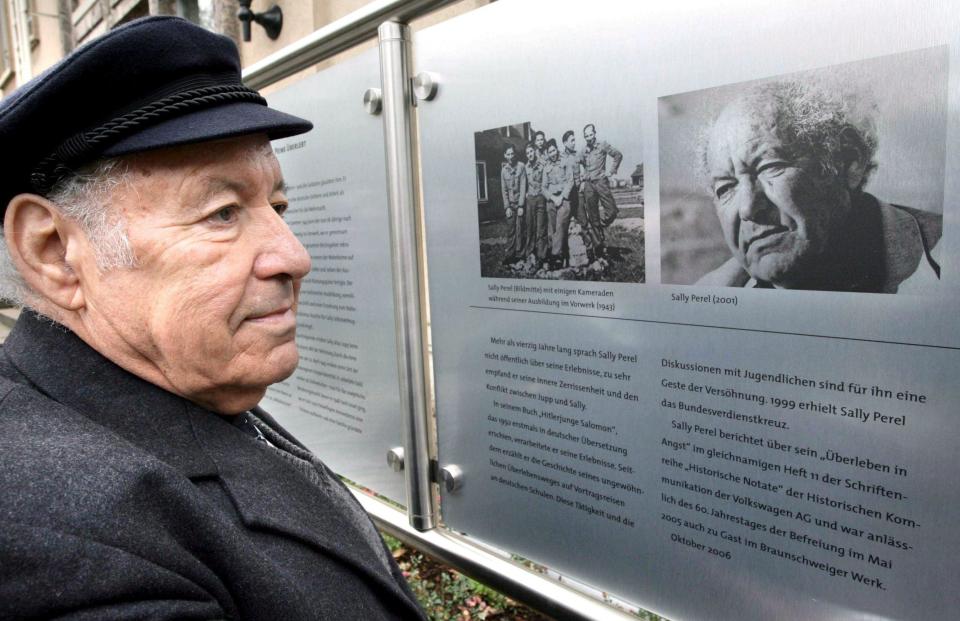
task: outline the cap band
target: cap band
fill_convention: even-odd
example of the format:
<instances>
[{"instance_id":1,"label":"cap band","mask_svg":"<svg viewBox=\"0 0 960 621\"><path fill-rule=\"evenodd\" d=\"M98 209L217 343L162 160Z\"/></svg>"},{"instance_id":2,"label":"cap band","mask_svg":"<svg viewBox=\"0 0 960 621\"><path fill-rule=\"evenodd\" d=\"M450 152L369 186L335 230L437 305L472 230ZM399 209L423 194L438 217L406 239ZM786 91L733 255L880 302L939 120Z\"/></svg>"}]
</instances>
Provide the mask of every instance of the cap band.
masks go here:
<instances>
[{"instance_id":1,"label":"cap band","mask_svg":"<svg viewBox=\"0 0 960 621\"><path fill-rule=\"evenodd\" d=\"M72 164L76 162L89 161L95 154L104 150L114 141L140 130L145 126L182 114L187 111L234 102L249 102L267 106L266 100L255 91L240 84L228 84L203 87L181 92L165 97L107 122L96 128L76 134L65 141L35 166L30 176L30 182L35 192L43 194L49 191L54 185L72 172Z\"/></svg>"}]
</instances>

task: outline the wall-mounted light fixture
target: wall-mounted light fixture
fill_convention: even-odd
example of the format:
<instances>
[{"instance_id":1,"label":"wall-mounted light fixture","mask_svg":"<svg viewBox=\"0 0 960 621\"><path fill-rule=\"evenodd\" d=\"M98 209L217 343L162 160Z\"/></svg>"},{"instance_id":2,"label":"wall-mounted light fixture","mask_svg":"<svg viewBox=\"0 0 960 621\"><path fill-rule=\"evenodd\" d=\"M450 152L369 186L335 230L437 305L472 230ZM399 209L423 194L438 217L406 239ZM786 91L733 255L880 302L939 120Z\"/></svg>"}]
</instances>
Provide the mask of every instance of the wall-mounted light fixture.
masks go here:
<instances>
[{"instance_id":1,"label":"wall-mounted light fixture","mask_svg":"<svg viewBox=\"0 0 960 621\"><path fill-rule=\"evenodd\" d=\"M277 39L282 29L283 21L282 9L278 6L274 5L266 11L261 13L256 13L252 11L251 6L252 0L239 0L240 8L238 12L238 18L242 21L243 37L243 41L248 42L251 40L251 23L255 22L263 26L268 37L272 40Z\"/></svg>"}]
</instances>

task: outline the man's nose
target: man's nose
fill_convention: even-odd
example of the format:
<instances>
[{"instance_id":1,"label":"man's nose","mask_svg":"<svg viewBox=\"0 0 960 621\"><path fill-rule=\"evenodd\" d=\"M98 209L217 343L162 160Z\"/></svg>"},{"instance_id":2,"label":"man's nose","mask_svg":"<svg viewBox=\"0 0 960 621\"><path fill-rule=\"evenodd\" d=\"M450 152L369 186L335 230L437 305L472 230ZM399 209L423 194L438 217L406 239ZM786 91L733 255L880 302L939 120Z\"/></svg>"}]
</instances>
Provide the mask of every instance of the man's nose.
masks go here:
<instances>
[{"instance_id":1,"label":"man's nose","mask_svg":"<svg viewBox=\"0 0 960 621\"><path fill-rule=\"evenodd\" d=\"M776 209L774 204L767 195L761 183L754 178L741 182L742 189L738 198L739 203L737 206L740 219L753 222L765 223Z\"/></svg>"},{"instance_id":2,"label":"man's nose","mask_svg":"<svg viewBox=\"0 0 960 621\"><path fill-rule=\"evenodd\" d=\"M311 268L311 257L303 245L296 237L285 221L271 208L263 228L261 241L263 245L254 265L254 271L257 278L266 279L286 275L295 280L301 279L307 275Z\"/></svg>"}]
</instances>

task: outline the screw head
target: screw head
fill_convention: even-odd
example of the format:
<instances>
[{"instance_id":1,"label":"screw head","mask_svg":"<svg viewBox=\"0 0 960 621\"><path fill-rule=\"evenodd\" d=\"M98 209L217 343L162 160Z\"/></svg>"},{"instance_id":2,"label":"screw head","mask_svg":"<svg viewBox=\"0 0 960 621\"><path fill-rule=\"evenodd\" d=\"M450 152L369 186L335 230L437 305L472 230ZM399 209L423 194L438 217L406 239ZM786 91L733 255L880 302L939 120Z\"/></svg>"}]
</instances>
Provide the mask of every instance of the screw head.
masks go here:
<instances>
[{"instance_id":1,"label":"screw head","mask_svg":"<svg viewBox=\"0 0 960 621\"><path fill-rule=\"evenodd\" d=\"M436 97L439 83L436 76L428 72L420 72L413 79L413 91L418 100L431 101Z\"/></svg>"},{"instance_id":2,"label":"screw head","mask_svg":"<svg viewBox=\"0 0 960 621\"><path fill-rule=\"evenodd\" d=\"M368 114L373 115L378 115L382 109L382 94L380 89L376 88L367 88L363 95L363 105Z\"/></svg>"},{"instance_id":3,"label":"screw head","mask_svg":"<svg viewBox=\"0 0 960 621\"><path fill-rule=\"evenodd\" d=\"M455 465L446 465L441 470L441 477L445 490L452 493L460 489L463 484L464 473L460 467Z\"/></svg>"},{"instance_id":4,"label":"screw head","mask_svg":"<svg viewBox=\"0 0 960 621\"><path fill-rule=\"evenodd\" d=\"M404 468L404 447L393 447L387 451L387 463L394 472L401 472Z\"/></svg>"}]
</instances>

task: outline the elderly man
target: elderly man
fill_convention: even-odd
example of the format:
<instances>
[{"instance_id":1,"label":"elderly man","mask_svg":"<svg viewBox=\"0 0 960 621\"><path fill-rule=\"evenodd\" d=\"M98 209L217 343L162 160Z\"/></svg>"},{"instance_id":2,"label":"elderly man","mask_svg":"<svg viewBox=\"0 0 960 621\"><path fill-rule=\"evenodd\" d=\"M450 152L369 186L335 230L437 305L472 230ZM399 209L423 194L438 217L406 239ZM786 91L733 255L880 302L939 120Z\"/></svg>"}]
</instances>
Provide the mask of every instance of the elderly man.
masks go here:
<instances>
[{"instance_id":1,"label":"elderly man","mask_svg":"<svg viewBox=\"0 0 960 621\"><path fill-rule=\"evenodd\" d=\"M941 232L942 216L913 208L885 203L863 190L874 169L877 139L874 121L841 95L809 82L789 81L762 84L737 98L723 110L709 132L704 161L721 228L734 257L702 278L697 284L889 293L926 290L938 284L940 268L935 255Z\"/></svg>"},{"instance_id":2,"label":"elderly man","mask_svg":"<svg viewBox=\"0 0 960 621\"><path fill-rule=\"evenodd\" d=\"M264 100L241 84L238 52L231 41L175 18L151 18L126 25L83 47L0 104L0 138L8 155L0 187L5 242L20 294L27 307L0 353L0 614L1 618L166 619L424 619L374 526L336 476L256 405L269 385L290 375L298 362L295 317L301 280L310 269L310 257L281 218L287 206L282 175L268 140L307 132L311 123L267 108Z\"/></svg>"}]
</instances>

